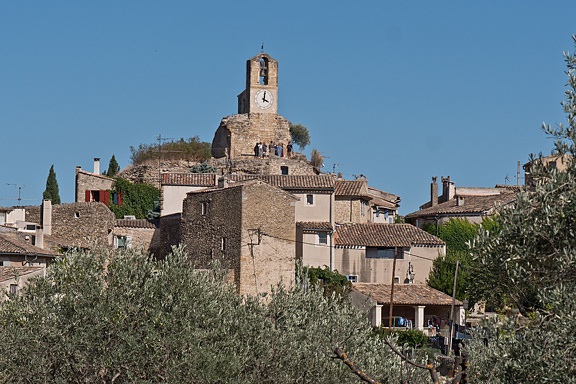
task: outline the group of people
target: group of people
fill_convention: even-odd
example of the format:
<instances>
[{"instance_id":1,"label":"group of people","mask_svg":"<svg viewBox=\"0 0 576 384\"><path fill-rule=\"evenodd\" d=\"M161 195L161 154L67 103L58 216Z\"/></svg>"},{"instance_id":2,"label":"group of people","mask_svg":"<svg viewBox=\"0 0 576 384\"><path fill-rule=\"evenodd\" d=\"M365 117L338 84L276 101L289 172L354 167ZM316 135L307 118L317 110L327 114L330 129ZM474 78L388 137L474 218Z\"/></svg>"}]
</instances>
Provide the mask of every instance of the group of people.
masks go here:
<instances>
[{"instance_id":1,"label":"group of people","mask_svg":"<svg viewBox=\"0 0 576 384\"><path fill-rule=\"evenodd\" d=\"M268 156L273 155L280 157L285 157L291 158L293 150L292 142L291 141L287 144L286 149L286 154L282 143L276 144L271 140L268 146L265 142L257 142L254 148L254 156L256 157L263 158Z\"/></svg>"}]
</instances>

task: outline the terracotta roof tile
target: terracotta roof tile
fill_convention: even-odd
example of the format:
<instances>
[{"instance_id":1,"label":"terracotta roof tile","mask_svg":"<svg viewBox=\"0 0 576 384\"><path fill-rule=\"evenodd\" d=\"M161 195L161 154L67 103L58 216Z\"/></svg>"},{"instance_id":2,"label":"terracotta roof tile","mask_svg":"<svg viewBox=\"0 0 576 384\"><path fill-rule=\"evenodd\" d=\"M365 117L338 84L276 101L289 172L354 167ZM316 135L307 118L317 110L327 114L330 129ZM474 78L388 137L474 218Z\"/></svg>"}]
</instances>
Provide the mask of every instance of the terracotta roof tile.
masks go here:
<instances>
[{"instance_id":1,"label":"terracotta roof tile","mask_svg":"<svg viewBox=\"0 0 576 384\"><path fill-rule=\"evenodd\" d=\"M299 222L298 221L297 226L301 227L304 230L316 230L327 231L331 231L333 230L332 225L328 222Z\"/></svg>"},{"instance_id":2,"label":"terracotta roof tile","mask_svg":"<svg viewBox=\"0 0 576 384\"><path fill-rule=\"evenodd\" d=\"M442 305L446 306L452 304L452 297L442 292L423 284L395 284L393 302L396 305ZM354 283L353 290L361 293L370 297L378 302L378 304L386 305L390 305L391 285L371 283ZM462 301L456 300L455 305L462 305Z\"/></svg>"},{"instance_id":3,"label":"terracotta roof tile","mask_svg":"<svg viewBox=\"0 0 576 384\"><path fill-rule=\"evenodd\" d=\"M255 179L260 180L277 187L287 190L310 189L317 189L330 190L334 189L334 177L331 175L241 175L235 174L237 175L230 175L228 180L240 182Z\"/></svg>"},{"instance_id":4,"label":"terracotta roof tile","mask_svg":"<svg viewBox=\"0 0 576 384\"><path fill-rule=\"evenodd\" d=\"M13 279L17 276L22 276L30 274L37 273L46 268L42 267L26 267L20 266L16 267L10 266L0 266L0 282L5 282Z\"/></svg>"},{"instance_id":5,"label":"terracotta roof tile","mask_svg":"<svg viewBox=\"0 0 576 384\"><path fill-rule=\"evenodd\" d=\"M353 197L369 197L368 193L367 180L335 180L335 197Z\"/></svg>"},{"instance_id":6,"label":"terracotta roof tile","mask_svg":"<svg viewBox=\"0 0 576 384\"><path fill-rule=\"evenodd\" d=\"M162 173L162 185L190 186L205 186L207 187L214 186L216 182L216 178L215 174L211 173Z\"/></svg>"},{"instance_id":7,"label":"terracotta roof tile","mask_svg":"<svg viewBox=\"0 0 576 384\"><path fill-rule=\"evenodd\" d=\"M115 226L115 227L130 228L136 228L153 229L157 228L157 224L154 223L145 219L116 219Z\"/></svg>"},{"instance_id":8,"label":"terracotta roof tile","mask_svg":"<svg viewBox=\"0 0 576 384\"><path fill-rule=\"evenodd\" d=\"M469 195L463 197L463 204L458 205L456 197L446 202L433 206L428 207L406 215L406 218L411 218L422 217L439 214L475 214L489 212L500 207L513 203L516 199L516 193L504 191L502 193L495 195L477 196Z\"/></svg>"},{"instance_id":9,"label":"terracotta roof tile","mask_svg":"<svg viewBox=\"0 0 576 384\"><path fill-rule=\"evenodd\" d=\"M335 232L335 244L339 247L357 246L380 247L408 247L414 245L444 245L445 243L440 239L410 224L364 223L366 224L349 224L338 226Z\"/></svg>"},{"instance_id":10,"label":"terracotta roof tile","mask_svg":"<svg viewBox=\"0 0 576 384\"><path fill-rule=\"evenodd\" d=\"M31 234L16 231L12 232L8 232L0 233L0 253L9 254L36 254L48 256L56 256L57 253L48 249L43 249L35 246L30 243L30 240L25 240L25 236L34 236Z\"/></svg>"}]
</instances>

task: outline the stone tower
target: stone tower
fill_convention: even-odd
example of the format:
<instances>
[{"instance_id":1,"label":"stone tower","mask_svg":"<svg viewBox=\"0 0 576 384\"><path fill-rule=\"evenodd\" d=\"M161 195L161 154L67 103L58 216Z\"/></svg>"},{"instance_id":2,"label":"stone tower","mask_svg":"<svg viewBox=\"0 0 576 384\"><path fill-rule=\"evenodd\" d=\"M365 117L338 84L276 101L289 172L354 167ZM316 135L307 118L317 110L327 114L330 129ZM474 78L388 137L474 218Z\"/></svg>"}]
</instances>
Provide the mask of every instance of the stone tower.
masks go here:
<instances>
[{"instance_id":1,"label":"stone tower","mask_svg":"<svg viewBox=\"0 0 576 384\"><path fill-rule=\"evenodd\" d=\"M263 52L247 60L246 67L246 89L238 95L238 114L223 118L215 134L212 144L211 151L212 157L217 158L227 157L232 159L255 155L253 149L257 142L281 144L285 147L291 139L289 127L289 121L278 114L278 62L267 54Z\"/></svg>"}]
</instances>

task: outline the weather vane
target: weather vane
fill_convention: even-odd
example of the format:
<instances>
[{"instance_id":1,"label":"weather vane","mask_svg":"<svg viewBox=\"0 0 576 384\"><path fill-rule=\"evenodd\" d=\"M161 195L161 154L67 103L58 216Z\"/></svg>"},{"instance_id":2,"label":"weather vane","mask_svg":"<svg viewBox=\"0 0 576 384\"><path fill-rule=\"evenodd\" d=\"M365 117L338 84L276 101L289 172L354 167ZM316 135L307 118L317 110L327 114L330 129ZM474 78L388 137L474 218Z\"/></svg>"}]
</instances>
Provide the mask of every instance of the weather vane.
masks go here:
<instances>
[{"instance_id":1,"label":"weather vane","mask_svg":"<svg viewBox=\"0 0 576 384\"><path fill-rule=\"evenodd\" d=\"M264 53L264 43L262 43L261 46L261 53Z\"/></svg>"}]
</instances>

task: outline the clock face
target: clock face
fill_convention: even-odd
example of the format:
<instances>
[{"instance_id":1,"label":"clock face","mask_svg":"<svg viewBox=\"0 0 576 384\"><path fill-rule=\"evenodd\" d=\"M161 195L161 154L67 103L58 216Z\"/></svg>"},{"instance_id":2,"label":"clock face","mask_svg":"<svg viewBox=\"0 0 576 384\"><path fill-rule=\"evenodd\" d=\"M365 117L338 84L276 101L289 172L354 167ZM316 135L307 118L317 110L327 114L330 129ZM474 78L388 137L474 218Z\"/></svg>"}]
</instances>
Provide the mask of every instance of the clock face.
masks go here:
<instances>
[{"instance_id":1,"label":"clock face","mask_svg":"<svg viewBox=\"0 0 576 384\"><path fill-rule=\"evenodd\" d=\"M273 95L270 91L266 90L259 90L255 95L255 103L257 107L264 110L269 108L273 105L274 99Z\"/></svg>"}]
</instances>

